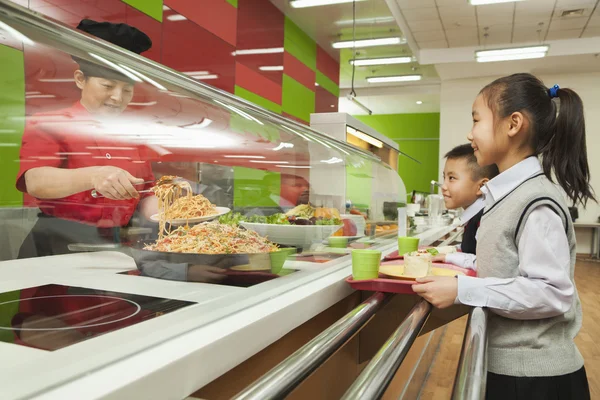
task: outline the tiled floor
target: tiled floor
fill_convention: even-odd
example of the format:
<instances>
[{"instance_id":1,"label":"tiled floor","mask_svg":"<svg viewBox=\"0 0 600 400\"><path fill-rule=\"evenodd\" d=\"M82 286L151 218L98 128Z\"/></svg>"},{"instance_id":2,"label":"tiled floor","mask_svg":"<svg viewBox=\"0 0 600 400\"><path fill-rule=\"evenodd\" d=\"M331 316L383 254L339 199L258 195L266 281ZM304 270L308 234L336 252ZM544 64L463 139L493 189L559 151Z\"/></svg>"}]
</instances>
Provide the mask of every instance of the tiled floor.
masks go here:
<instances>
[{"instance_id":1,"label":"tiled floor","mask_svg":"<svg viewBox=\"0 0 600 400\"><path fill-rule=\"evenodd\" d=\"M584 358L592 399L600 399L600 263L578 261L576 268L576 282L583 309L583 327L575 340ZM421 392L420 400L447 400L451 398L452 389L466 323L466 316L448 325L448 330L434 362L429 376Z\"/></svg>"}]
</instances>

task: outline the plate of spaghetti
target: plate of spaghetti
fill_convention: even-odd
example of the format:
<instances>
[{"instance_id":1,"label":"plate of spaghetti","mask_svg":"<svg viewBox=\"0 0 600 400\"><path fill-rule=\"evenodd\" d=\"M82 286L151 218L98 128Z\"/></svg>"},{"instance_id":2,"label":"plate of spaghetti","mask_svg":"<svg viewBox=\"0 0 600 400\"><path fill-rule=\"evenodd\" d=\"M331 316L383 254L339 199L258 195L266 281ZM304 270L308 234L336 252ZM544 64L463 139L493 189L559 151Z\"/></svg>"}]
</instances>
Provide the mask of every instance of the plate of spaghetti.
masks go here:
<instances>
[{"instance_id":1,"label":"plate of spaghetti","mask_svg":"<svg viewBox=\"0 0 600 400\"><path fill-rule=\"evenodd\" d=\"M146 245L143 249L153 251L173 253L216 254L246 254L269 253L278 251L278 247L267 239L257 234L256 232L229 225L224 225L217 222L210 222L203 224L195 225L191 227L187 226L179 227L168 235L158 239L156 242Z\"/></svg>"},{"instance_id":2,"label":"plate of spaghetti","mask_svg":"<svg viewBox=\"0 0 600 400\"><path fill-rule=\"evenodd\" d=\"M207 198L199 194L194 196L190 183L181 178L167 175L160 178L152 189L158 200L159 213L152 215L150 219L159 223L159 238L169 234L173 226L209 221L217 218L222 215L227 214L230 210L225 207L218 207L211 203Z\"/></svg>"}]
</instances>

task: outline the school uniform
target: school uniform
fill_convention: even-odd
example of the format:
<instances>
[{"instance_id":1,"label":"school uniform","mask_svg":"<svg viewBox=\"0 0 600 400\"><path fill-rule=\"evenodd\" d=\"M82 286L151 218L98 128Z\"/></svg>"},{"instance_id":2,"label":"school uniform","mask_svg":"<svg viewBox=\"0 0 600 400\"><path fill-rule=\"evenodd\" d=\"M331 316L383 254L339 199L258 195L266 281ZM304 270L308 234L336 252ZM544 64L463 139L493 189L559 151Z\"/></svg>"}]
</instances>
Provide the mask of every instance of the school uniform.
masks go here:
<instances>
[{"instance_id":1,"label":"school uniform","mask_svg":"<svg viewBox=\"0 0 600 400\"><path fill-rule=\"evenodd\" d=\"M468 306L486 307L491 311L488 318L488 366L487 399L530 399L583 400L591 398L582 357L573 340L581 328L582 312L574 281L576 246L574 230L563 193L543 173L539 160L535 157L529 157L491 180L482 188L486 203L477 237L477 259L472 266L478 271L478 278L459 276L457 301Z\"/></svg>"}]
</instances>

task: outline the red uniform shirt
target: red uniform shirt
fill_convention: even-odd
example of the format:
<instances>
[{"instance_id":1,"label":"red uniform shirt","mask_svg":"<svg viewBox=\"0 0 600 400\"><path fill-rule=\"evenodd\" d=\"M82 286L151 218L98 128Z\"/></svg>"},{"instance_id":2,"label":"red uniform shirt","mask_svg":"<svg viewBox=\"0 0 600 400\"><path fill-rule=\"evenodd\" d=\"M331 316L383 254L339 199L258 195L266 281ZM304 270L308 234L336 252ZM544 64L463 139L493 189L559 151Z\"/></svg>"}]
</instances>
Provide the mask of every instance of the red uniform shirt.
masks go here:
<instances>
[{"instance_id":1,"label":"red uniform shirt","mask_svg":"<svg viewBox=\"0 0 600 400\"><path fill-rule=\"evenodd\" d=\"M149 160L149 155L145 148L116 140L102 131L101 124L78 101L72 107L54 112L35 115L27 124L24 132L20 154L20 169L16 183L17 190L27 192L24 175L26 171L39 167L53 167L71 169L95 166L112 166L124 169L135 177L150 181L154 180ZM64 219L80 222L100 227L124 226L128 223L139 203L139 199L121 200L113 200L106 198L93 198L89 190L60 199L38 200L36 205L46 214ZM148 189L153 185L149 184L134 186L139 190ZM142 198L152 194L143 194Z\"/></svg>"}]
</instances>

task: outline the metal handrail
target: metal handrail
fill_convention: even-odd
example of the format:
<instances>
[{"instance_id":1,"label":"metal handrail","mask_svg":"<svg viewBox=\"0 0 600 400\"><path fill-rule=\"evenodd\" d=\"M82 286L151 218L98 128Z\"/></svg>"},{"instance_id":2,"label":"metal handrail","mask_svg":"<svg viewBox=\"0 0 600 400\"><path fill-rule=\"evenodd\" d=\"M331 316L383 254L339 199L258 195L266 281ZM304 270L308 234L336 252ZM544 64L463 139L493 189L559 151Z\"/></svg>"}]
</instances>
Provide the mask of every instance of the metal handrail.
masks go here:
<instances>
[{"instance_id":1,"label":"metal handrail","mask_svg":"<svg viewBox=\"0 0 600 400\"><path fill-rule=\"evenodd\" d=\"M353 310L287 358L233 398L237 400L242 399L246 400L251 399L259 400L281 398L285 397L353 336L359 329L363 327L380 308L392 297L388 294L377 292L370 297Z\"/></svg>"},{"instance_id":2,"label":"metal handrail","mask_svg":"<svg viewBox=\"0 0 600 400\"><path fill-rule=\"evenodd\" d=\"M454 384L452 400L481 400L485 398L486 389L487 367L487 310L476 306L470 313L466 329L459 363Z\"/></svg>"},{"instance_id":3,"label":"metal handrail","mask_svg":"<svg viewBox=\"0 0 600 400\"><path fill-rule=\"evenodd\" d=\"M111 61L123 63L139 72L159 78L165 82L175 85L192 93L214 100L220 100L255 113L268 120L295 130L317 136L318 140L333 143L337 146L377 162L381 162L380 158L372 153L339 140L307 126L282 116L246 100L225 91L195 80L177 71L159 63L128 51L109 42L92 40L80 31L71 28L64 24L12 2L0 0L0 21L5 19L16 26L28 26L49 39L55 40L84 52L93 52Z\"/></svg>"},{"instance_id":4,"label":"metal handrail","mask_svg":"<svg viewBox=\"0 0 600 400\"><path fill-rule=\"evenodd\" d=\"M431 304L424 300L419 300L419 302L415 305L401 324L385 343L353 384L346 392L342 398L344 400L368 400L381 398L425 323L432 310Z\"/></svg>"}]
</instances>

